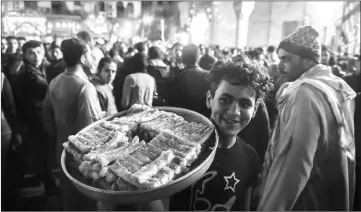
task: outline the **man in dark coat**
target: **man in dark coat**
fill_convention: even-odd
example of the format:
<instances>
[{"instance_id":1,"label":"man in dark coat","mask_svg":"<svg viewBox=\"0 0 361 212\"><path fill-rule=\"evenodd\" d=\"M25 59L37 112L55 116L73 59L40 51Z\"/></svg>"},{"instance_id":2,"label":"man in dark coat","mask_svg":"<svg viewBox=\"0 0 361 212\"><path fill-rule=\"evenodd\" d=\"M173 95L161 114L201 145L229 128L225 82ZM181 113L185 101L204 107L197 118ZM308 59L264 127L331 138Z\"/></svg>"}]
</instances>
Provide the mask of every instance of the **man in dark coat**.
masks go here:
<instances>
[{"instance_id":1,"label":"man in dark coat","mask_svg":"<svg viewBox=\"0 0 361 212\"><path fill-rule=\"evenodd\" d=\"M52 58L50 66L46 68L46 74L49 85L51 81L60 74L64 72L66 67L66 65L63 59L63 55L61 51L60 47L55 41L51 44L50 48L50 52L52 56Z\"/></svg>"},{"instance_id":2,"label":"man in dark coat","mask_svg":"<svg viewBox=\"0 0 361 212\"><path fill-rule=\"evenodd\" d=\"M204 104L204 101L202 101L206 95L206 93L209 89L209 85L206 79L208 72L202 69L198 66L198 62L200 57L200 51L198 47L194 44L190 44L185 46L182 52L182 61L185 66L185 68L181 70L173 80L170 87L169 102L171 106L179 107L189 109L199 113Z\"/></svg>"},{"instance_id":3,"label":"man in dark coat","mask_svg":"<svg viewBox=\"0 0 361 212\"><path fill-rule=\"evenodd\" d=\"M202 69L207 70L209 71L214 63L216 62L216 60L214 56L214 50L208 47L206 48L205 49L205 53L201 58L199 64Z\"/></svg>"},{"instance_id":4,"label":"man in dark coat","mask_svg":"<svg viewBox=\"0 0 361 212\"><path fill-rule=\"evenodd\" d=\"M45 53L41 42L31 40L24 44L22 48L24 55L24 69L16 75L12 81L12 87L19 117L23 129L24 143L24 148L32 158L36 179L43 182L45 187L45 192L49 192L53 188L54 184L51 179L51 170L47 163L48 161L47 152L49 152L47 148L48 136L45 130L42 118L42 104L48 89L48 85L42 64Z\"/></svg>"}]
</instances>

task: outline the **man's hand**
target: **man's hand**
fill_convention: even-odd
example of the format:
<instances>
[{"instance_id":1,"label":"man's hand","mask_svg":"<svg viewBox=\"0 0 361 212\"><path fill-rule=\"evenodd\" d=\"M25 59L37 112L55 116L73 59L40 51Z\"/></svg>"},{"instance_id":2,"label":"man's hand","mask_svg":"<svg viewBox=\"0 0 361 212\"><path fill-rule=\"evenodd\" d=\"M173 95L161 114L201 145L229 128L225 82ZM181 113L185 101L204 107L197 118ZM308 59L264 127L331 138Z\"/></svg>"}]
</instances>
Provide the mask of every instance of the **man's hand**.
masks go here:
<instances>
[{"instance_id":1,"label":"man's hand","mask_svg":"<svg viewBox=\"0 0 361 212\"><path fill-rule=\"evenodd\" d=\"M100 119L102 119L106 117L107 116L107 112L106 111L102 111L100 114Z\"/></svg>"}]
</instances>

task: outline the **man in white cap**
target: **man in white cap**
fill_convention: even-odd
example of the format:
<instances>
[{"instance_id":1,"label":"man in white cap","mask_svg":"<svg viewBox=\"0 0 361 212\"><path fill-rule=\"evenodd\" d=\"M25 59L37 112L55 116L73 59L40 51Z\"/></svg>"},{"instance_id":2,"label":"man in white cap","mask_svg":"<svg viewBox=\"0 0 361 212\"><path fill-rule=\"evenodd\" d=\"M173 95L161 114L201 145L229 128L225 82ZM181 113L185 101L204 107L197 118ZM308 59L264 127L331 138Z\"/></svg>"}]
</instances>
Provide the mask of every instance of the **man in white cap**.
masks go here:
<instances>
[{"instance_id":1,"label":"man in white cap","mask_svg":"<svg viewBox=\"0 0 361 212\"><path fill-rule=\"evenodd\" d=\"M277 93L278 107L280 112L266 155L260 192L261 198L258 206L258 210L274 211L303 210L319 211L328 210L352 210L355 182L355 159L354 126L353 118L354 114L354 99L356 94L344 81L332 74L330 67L320 64L320 58L321 50L318 31L309 26L304 26L284 39L280 44L278 50L278 55L280 59L279 67L281 74L288 78L289 82L284 84Z\"/></svg>"}]
</instances>

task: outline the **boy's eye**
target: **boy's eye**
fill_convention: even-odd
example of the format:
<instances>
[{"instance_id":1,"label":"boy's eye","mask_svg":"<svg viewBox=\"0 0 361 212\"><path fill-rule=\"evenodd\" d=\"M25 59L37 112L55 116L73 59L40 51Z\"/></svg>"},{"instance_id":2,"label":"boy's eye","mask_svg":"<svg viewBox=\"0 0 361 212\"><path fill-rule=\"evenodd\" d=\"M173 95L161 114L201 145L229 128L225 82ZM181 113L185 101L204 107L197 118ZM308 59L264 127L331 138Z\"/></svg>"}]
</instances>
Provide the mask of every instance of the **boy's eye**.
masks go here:
<instances>
[{"instance_id":1,"label":"boy's eye","mask_svg":"<svg viewBox=\"0 0 361 212\"><path fill-rule=\"evenodd\" d=\"M220 101L222 103L229 103L230 101L230 99L226 98L221 98Z\"/></svg>"},{"instance_id":2,"label":"boy's eye","mask_svg":"<svg viewBox=\"0 0 361 212\"><path fill-rule=\"evenodd\" d=\"M252 107L252 103L248 101L243 101L239 102L239 103L242 108L248 109Z\"/></svg>"}]
</instances>

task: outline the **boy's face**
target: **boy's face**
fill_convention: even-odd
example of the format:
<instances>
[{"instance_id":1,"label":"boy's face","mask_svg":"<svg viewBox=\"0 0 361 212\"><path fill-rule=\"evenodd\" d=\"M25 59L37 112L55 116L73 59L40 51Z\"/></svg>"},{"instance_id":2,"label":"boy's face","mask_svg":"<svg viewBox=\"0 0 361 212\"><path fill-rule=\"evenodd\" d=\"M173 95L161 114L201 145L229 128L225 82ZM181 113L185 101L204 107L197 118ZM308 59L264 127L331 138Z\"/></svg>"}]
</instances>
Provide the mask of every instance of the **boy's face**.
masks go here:
<instances>
[{"instance_id":1,"label":"boy's face","mask_svg":"<svg viewBox=\"0 0 361 212\"><path fill-rule=\"evenodd\" d=\"M210 92L208 92L207 97L207 105L211 110L211 118L216 124L218 129L223 136L230 137L238 136L237 135L250 121L254 117L258 104L256 104L255 95L249 88L242 85L233 85L223 79L215 92L214 97L211 96Z\"/></svg>"},{"instance_id":2,"label":"boy's face","mask_svg":"<svg viewBox=\"0 0 361 212\"><path fill-rule=\"evenodd\" d=\"M8 43L8 48L10 49L10 53L13 54L17 52L18 46L19 48L18 41L15 39L10 39L10 41Z\"/></svg>"},{"instance_id":3,"label":"boy's face","mask_svg":"<svg viewBox=\"0 0 361 212\"><path fill-rule=\"evenodd\" d=\"M112 62L110 63L105 63L100 73L102 79L107 83L112 83L114 80L116 74L117 68L117 67L116 63Z\"/></svg>"},{"instance_id":4,"label":"boy's face","mask_svg":"<svg viewBox=\"0 0 361 212\"><path fill-rule=\"evenodd\" d=\"M30 48L26 50L25 57L30 63L36 67L38 67L42 64L44 57L45 53L44 49L40 46L35 48Z\"/></svg>"}]
</instances>

